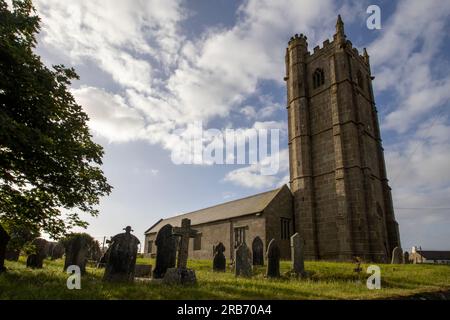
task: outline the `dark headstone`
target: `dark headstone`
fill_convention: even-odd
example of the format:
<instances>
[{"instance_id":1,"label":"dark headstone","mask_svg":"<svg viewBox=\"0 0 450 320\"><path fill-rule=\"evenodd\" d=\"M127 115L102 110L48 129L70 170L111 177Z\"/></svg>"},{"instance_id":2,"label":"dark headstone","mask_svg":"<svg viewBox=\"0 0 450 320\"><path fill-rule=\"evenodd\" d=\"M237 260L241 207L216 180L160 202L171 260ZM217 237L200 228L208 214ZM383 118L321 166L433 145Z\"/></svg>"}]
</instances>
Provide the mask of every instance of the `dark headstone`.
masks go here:
<instances>
[{"instance_id":1,"label":"dark headstone","mask_svg":"<svg viewBox=\"0 0 450 320\"><path fill-rule=\"evenodd\" d=\"M78 233L69 236L64 242L65 250L65 257L64 270L67 270L68 267L72 265L77 265L80 269L81 273L84 274L86 270L87 259L90 246L94 239L89 235L85 233Z\"/></svg>"},{"instance_id":2,"label":"dark headstone","mask_svg":"<svg viewBox=\"0 0 450 320\"><path fill-rule=\"evenodd\" d=\"M250 277L252 276L252 255L250 250L244 242L236 249L235 254L235 275L237 276Z\"/></svg>"},{"instance_id":3,"label":"dark headstone","mask_svg":"<svg viewBox=\"0 0 450 320\"><path fill-rule=\"evenodd\" d=\"M213 271L220 272L225 272L226 270L226 259L224 254L225 248L225 246L220 242L214 249L213 269Z\"/></svg>"},{"instance_id":4,"label":"dark headstone","mask_svg":"<svg viewBox=\"0 0 450 320\"><path fill-rule=\"evenodd\" d=\"M409 254L408 251L405 251L404 254L404 262L405 264L409 264L410 262Z\"/></svg>"},{"instance_id":5,"label":"dark headstone","mask_svg":"<svg viewBox=\"0 0 450 320\"><path fill-rule=\"evenodd\" d=\"M5 258L6 260L13 261L18 261L20 256L20 250L18 249L11 249L7 247L6 249Z\"/></svg>"},{"instance_id":6,"label":"dark headstone","mask_svg":"<svg viewBox=\"0 0 450 320\"><path fill-rule=\"evenodd\" d=\"M277 242L273 238L269 243L267 251L267 269L266 276L269 278L273 278L280 277L280 251Z\"/></svg>"},{"instance_id":7,"label":"dark headstone","mask_svg":"<svg viewBox=\"0 0 450 320\"><path fill-rule=\"evenodd\" d=\"M7 246L10 239L10 237L9 235L4 228L0 225L0 273L4 271L5 271L4 263L6 252Z\"/></svg>"},{"instance_id":8,"label":"dark headstone","mask_svg":"<svg viewBox=\"0 0 450 320\"><path fill-rule=\"evenodd\" d=\"M65 248L64 248L63 244L62 244L58 242L53 246L51 250L50 255L51 260L61 259L63 256L65 252Z\"/></svg>"},{"instance_id":9,"label":"dark headstone","mask_svg":"<svg viewBox=\"0 0 450 320\"><path fill-rule=\"evenodd\" d=\"M307 273L305 273L304 262L304 240L301 238L299 233L295 233L291 238L290 241L291 249L292 269L293 273L298 276L303 276Z\"/></svg>"},{"instance_id":10,"label":"dark headstone","mask_svg":"<svg viewBox=\"0 0 450 320\"><path fill-rule=\"evenodd\" d=\"M168 284L192 284L196 282L195 271L187 268L189 240L197 235L197 231L192 229L191 228L191 220L186 218L182 220L181 227L173 227L173 235L179 236L180 240L178 252L177 263L177 268L168 269L163 279L163 283Z\"/></svg>"},{"instance_id":11,"label":"dark headstone","mask_svg":"<svg viewBox=\"0 0 450 320\"><path fill-rule=\"evenodd\" d=\"M117 235L112 238L108 249L107 262L103 279L106 281L134 281L135 268L139 242L138 238L131 234L131 227L128 226L125 228L126 232Z\"/></svg>"},{"instance_id":12,"label":"dark headstone","mask_svg":"<svg viewBox=\"0 0 450 320\"><path fill-rule=\"evenodd\" d=\"M27 259L26 266L32 268L42 268L43 266L43 261L47 256L47 249L48 243L45 239L39 238L35 238L32 242L34 252L28 255Z\"/></svg>"},{"instance_id":13,"label":"dark headstone","mask_svg":"<svg viewBox=\"0 0 450 320\"><path fill-rule=\"evenodd\" d=\"M138 264L136 265L135 266L135 278L151 278L152 272L152 265L148 265Z\"/></svg>"},{"instance_id":14,"label":"dark headstone","mask_svg":"<svg viewBox=\"0 0 450 320\"><path fill-rule=\"evenodd\" d=\"M177 240L172 231L173 227L168 223L159 230L155 242L156 247L157 245L156 265L153 274L153 278L158 279L163 278L168 268L175 268L176 260Z\"/></svg>"},{"instance_id":15,"label":"dark headstone","mask_svg":"<svg viewBox=\"0 0 450 320\"><path fill-rule=\"evenodd\" d=\"M403 262L403 252L401 248L399 247L395 247L393 250L392 256L392 260L391 263L394 264L402 264Z\"/></svg>"},{"instance_id":16,"label":"dark headstone","mask_svg":"<svg viewBox=\"0 0 450 320\"><path fill-rule=\"evenodd\" d=\"M264 247L263 242L260 237L257 236L253 241L252 246L253 261L253 265L263 266L264 264Z\"/></svg>"}]
</instances>

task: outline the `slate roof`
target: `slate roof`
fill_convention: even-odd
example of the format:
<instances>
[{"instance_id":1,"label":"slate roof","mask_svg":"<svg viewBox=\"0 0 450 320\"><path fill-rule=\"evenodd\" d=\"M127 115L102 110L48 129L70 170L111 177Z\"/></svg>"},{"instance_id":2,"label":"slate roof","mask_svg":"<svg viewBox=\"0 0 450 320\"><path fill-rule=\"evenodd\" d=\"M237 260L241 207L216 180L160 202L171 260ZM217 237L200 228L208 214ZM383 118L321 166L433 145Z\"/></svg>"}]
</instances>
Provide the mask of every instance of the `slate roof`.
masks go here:
<instances>
[{"instance_id":1,"label":"slate roof","mask_svg":"<svg viewBox=\"0 0 450 320\"><path fill-rule=\"evenodd\" d=\"M450 251L439 251L423 250L419 250L416 252L425 258L425 259L430 260L450 260Z\"/></svg>"},{"instance_id":2,"label":"slate roof","mask_svg":"<svg viewBox=\"0 0 450 320\"><path fill-rule=\"evenodd\" d=\"M145 234L157 232L163 225L170 224L173 226L181 226L181 220L185 218L189 218L192 225L197 225L242 216L259 213L263 211L281 190L289 187L285 186L272 190L247 197L220 204L214 206L191 212L160 220L146 231Z\"/></svg>"}]
</instances>

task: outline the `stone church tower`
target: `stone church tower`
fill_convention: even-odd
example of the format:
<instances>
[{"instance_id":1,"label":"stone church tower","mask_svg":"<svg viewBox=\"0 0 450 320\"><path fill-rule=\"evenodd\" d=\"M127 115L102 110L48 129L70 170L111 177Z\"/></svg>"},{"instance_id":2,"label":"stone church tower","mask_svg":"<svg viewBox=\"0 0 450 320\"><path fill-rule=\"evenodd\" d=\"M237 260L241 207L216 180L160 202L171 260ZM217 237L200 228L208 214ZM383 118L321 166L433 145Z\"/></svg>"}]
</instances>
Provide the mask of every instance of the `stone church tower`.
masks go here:
<instances>
[{"instance_id":1,"label":"stone church tower","mask_svg":"<svg viewBox=\"0 0 450 320\"><path fill-rule=\"evenodd\" d=\"M308 52L307 37L301 34L290 39L286 54L286 70L290 168L290 185L295 199L294 207L295 229L305 240L306 259L350 260L355 256L372 261L388 261L394 247L400 246L398 225L395 220L390 188L388 184L377 113L371 84L372 80L368 55L365 49L362 56L346 37L343 23L339 15L333 41L325 40L322 48L316 47L312 53Z\"/></svg>"}]
</instances>

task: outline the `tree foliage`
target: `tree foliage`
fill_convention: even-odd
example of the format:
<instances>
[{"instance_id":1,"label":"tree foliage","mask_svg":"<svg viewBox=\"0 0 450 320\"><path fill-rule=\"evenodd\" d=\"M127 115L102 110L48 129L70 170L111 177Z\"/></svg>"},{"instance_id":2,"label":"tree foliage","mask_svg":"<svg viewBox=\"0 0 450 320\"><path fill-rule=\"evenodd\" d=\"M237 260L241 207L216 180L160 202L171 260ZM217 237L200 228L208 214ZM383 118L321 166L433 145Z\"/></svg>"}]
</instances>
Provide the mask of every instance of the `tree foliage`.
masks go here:
<instances>
[{"instance_id":1,"label":"tree foliage","mask_svg":"<svg viewBox=\"0 0 450 320\"><path fill-rule=\"evenodd\" d=\"M31 0L13 0L13 7L9 8L5 0L0 0L0 222L7 224L19 224L28 228L45 232L55 237L59 237L72 227L87 225L80 217L81 211L94 216L98 214L96 207L101 197L109 194L111 189L101 169L103 150L101 146L93 142L87 124L88 116L76 102L70 91L71 82L79 78L74 70L61 65L52 66L52 70L43 64L39 56L35 54L36 36L39 31L39 18L35 13Z\"/></svg>"}]
</instances>

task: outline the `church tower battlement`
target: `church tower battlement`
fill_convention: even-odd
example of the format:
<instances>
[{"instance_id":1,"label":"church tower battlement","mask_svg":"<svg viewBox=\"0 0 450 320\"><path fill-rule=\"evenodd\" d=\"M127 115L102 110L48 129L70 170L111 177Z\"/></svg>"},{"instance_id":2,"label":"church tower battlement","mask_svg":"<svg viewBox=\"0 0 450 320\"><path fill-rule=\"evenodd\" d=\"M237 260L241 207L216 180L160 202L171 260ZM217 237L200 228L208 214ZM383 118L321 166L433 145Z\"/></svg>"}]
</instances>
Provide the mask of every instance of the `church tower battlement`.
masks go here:
<instances>
[{"instance_id":1,"label":"church tower battlement","mask_svg":"<svg viewBox=\"0 0 450 320\"><path fill-rule=\"evenodd\" d=\"M316 46L312 54L308 51L307 37L302 34L291 37L286 50L286 72L290 175L290 184L294 199L295 230L305 239L305 254L308 259L349 260L356 256L372 261L387 262L394 247L400 246L398 225L395 219L390 188L388 184L377 113L372 88L372 79L369 57L365 48L362 56L346 37L342 20L339 15L333 41L325 40L322 48Z\"/></svg>"}]
</instances>

